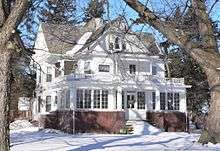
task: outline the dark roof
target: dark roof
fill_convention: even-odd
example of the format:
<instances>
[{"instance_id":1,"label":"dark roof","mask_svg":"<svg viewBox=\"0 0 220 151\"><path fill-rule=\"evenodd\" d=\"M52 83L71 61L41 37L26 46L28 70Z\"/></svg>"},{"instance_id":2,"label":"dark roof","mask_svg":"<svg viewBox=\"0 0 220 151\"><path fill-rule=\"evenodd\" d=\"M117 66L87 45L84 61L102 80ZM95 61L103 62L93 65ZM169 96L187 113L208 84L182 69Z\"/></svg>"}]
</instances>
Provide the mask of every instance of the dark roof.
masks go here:
<instances>
[{"instance_id":1,"label":"dark roof","mask_svg":"<svg viewBox=\"0 0 220 151\"><path fill-rule=\"evenodd\" d=\"M64 53L72 48L76 44L77 40L81 37L83 33L80 31L80 27L71 26L65 25L60 25L43 23L42 26L43 31L47 45L48 48L51 53Z\"/></svg>"},{"instance_id":2,"label":"dark roof","mask_svg":"<svg viewBox=\"0 0 220 151\"><path fill-rule=\"evenodd\" d=\"M71 25L60 25L54 24L42 23L42 27L45 38L47 45L48 48L51 53L62 54L70 50L76 45L78 40L87 32L92 32L92 34L81 49L78 51L80 52L84 50L84 49L88 47L100 37L102 36L105 31L112 27L120 28L121 31L126 30L124 27L124 29L120 27L123 20L122 18L118 18L114 20L104 24L101 26L97 28L96 22L95 19L90 21L84 25L75 26ZM134 34L145 44L148 49L150 53L149 55L158 55L159 51L156 45L155 40L152 34L146 33L142 33L132 32L133 35ZM127 32L131 32L132 31L125 31Z\"/></svg>"}]
</instances>

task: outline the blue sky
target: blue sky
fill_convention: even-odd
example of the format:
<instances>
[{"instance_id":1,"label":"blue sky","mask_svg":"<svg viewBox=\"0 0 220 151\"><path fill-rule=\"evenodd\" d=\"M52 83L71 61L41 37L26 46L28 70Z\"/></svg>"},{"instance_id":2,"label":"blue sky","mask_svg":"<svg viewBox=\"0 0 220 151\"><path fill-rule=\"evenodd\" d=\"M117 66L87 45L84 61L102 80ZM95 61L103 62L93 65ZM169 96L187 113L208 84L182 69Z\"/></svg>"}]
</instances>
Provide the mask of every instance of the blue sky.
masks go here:
<instances>
[{"instance_id":1,"label":"blue sky","mask_svg":"<svg viewBox=\"0 0 220 151\"><path fill-rule=\"evenodd\" d=\"M125 4L123 0L109 0L109 12L108 10L104 18L108 19L110 18L111 20L119 16L120 15L125 15L127 19L130 23L135 19L138 17L137 13L128 6ZM161 14L159 15L167 15L171 13L177 5L184 7L181 5L185 4L185 0L140 0L142 3L147 5L150 9L155 10ZM159 33L151 27L145 24L146 25L135 25L131 28L136 31L150 32L154 34L157 41L161 41L164 39L163 38L160 33ZM87 5L89 0L76 0L77 4L77 16L78 16L82 17L83 11L83 10ZM220 2L218 2L210 14L211 18L215 21L220 19ZM209 10L215 0L207 0L207 5ZM34 28L38 28L36 24Z\"/></svg>"}]
</instances>

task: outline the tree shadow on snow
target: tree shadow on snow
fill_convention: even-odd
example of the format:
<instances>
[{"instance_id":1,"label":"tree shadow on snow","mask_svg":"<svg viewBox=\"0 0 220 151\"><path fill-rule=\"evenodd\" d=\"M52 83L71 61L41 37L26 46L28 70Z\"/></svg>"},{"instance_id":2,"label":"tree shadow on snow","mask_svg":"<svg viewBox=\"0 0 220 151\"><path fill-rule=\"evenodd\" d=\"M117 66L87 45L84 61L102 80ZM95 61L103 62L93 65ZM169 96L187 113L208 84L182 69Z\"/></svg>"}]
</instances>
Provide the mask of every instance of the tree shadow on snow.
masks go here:
<instances>
[{"instance_id":1,"label":"tree shadow on snow","mask_svg":"<svg viewBox=\"0 0 220 151\"><path fill-rule=\"evenodd\" d=\"M109 144L110 144L114 142L121 141L129 140L130 139L137 138L142 136L144 135L129 135L131 136L127 135L129 136L122 136L121 138L113 139L105 141L100 142L96 141L95 143L86 145L84 146L80 146L80 147L75 149L69 150L67 151L87 151L95 149L103 149L113 147L124 147L122 146L127 147L127 146L131 147L135 147L133 146L137 147L154 145L161 145L166 148L167 148L170 147L165 144L173 141L176 140L183 138L183 137L172 138L172 139L162 141L150 142L152 141L148 142L144 142L130 143L132 144L128 143L124 144L108 145Z\"/></svg>"}]
</instances>

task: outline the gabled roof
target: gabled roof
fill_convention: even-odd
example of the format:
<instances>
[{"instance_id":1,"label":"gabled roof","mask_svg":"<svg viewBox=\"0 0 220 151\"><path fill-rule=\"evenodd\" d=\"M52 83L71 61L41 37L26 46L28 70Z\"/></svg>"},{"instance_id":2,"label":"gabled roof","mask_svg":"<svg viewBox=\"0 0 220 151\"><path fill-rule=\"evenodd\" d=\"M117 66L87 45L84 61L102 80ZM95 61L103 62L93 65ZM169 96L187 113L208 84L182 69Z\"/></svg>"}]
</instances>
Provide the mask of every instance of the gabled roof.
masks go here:
<instances>
[{"instance_id":1,"label":"gabled roof","mask_svg":"<svg viewBox=\"0 0 220 151\"><path fill-rule=\"evenodd\" d=\"M155 39L152 34L148 33L140 32L133 32L130 30L128 30L125 22L123 18L121 17L118 18L105 24L104 24L93 32L89 36L85 42L83 46L80 47L80 50L79 48L77 52L75 49L74 53L79 53L90 47L93 43L97 42L97 39L101 37L105 33L108 31L118 33L125 34L125 39L129 40L131 43L136 44L134 43L138 41L134 41L137 40L141 43L142 46L136 46L143 50L139 51L137 50L126 50L120 53L145 53L145 54L153 56L158 55L161 53L158 46L157 45ZM131 38L131 36L133 36L136 38ZM129 36L130 38L130 39L128 38ZM82 43L79 44L82 45Z\"/></svg>"},{"instance_id":2,"label":"gabled roof","mask_svg":"<svg viewBox=\"0 0 220 151\"><path fill-rule=\"evenodd\" d=\"M80 27L70 26L72 25L60 25L43 23L42 25L42 29L45 37L46 43L48 48L51 53L57 53L62 54L69 50L73 48L73 47L76 43L77 40L81 37L83 33L80 29Z\"/></svg>"},{"instance_id":3,"label":"gabled roof","mask_svg":"<svg viewBox=\"0 0 220 151\"><path fill-rule=\"evenodd\" d=\"M68 51L76 53L78 52L78 53L84 50L89 47L99 38L107 31L117 29L122 32L122 31L126 31L128 35L130 34L134 35L145 45L147 50L148 50L147 54L150 55L158 55L160 51L159 50L155 42L155 40L152 34L146 33L137 33L129 31L127 31L125 24L125 22L122 17L120 17L112 21L102 24L102 20L100 23L100 19L93 19L88 22L88 23L80 25L75 26L73 25L61 25L42 23L42 27L46 42L49 52L57 54L64 54Z\"/></svg>"}]
</instances>

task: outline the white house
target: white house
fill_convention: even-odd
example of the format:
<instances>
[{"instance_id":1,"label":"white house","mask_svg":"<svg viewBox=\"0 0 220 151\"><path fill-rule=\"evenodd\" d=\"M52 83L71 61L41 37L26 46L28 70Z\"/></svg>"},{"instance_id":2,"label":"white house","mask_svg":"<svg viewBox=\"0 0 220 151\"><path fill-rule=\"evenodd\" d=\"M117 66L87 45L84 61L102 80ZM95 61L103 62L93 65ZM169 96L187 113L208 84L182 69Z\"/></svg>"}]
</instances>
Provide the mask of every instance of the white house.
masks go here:
<instances>
[{"instance_id":1,"label":"white house","mask_svg":"<svg viewBox=\"0 0 220 151\"><path fill-rule=\"evenodd\" d=\"M107 23L102 23L101 19L93 19L92 23L87 24L74 27L69 27L71 32L68 32L66 27L59 25L59 30L63 30L62 35L58 35L58 28L56 25L48 25L42 24L39 28L35 45L35 54L33 57L36 62L37 81L36 96L33 106L33 113L34 117L54 111L69 110L80 111L115 112L119 111L125 113L125 120L146 120L146 112L154 112L175 111L186 113L186 89L190 86L184 85L184 78L165 78L165 67L163 59L161 59L160 50L152 35L147 33L142 33L132 32L122 23L120 19ZM59 37L54 40L48 36L48 31ZM62 44L58 43L62 41Z\"/></svg>"}]
</instances>

